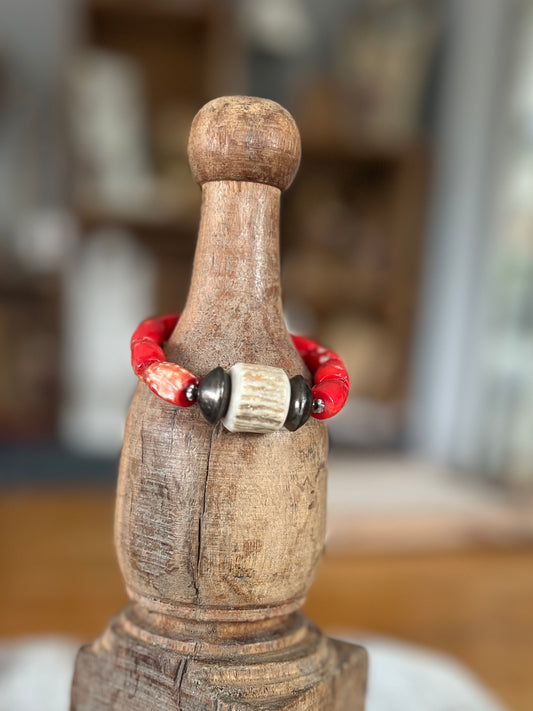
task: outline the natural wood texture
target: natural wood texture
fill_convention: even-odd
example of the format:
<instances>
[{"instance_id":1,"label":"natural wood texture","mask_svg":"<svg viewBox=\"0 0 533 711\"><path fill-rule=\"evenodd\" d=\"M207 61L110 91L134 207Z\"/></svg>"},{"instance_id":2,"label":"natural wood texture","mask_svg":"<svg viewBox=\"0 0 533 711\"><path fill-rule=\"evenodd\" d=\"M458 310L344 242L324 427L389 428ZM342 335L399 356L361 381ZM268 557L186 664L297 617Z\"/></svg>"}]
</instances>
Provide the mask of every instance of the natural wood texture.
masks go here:
<instances>
[{"instance_id":1,"label":"natural wood texture","mask_svg":"<svg viewBox=\"0 0 533 711\"><path fill-rule=\"evenodd\" d=\"M246 181L265 184L284 190L292 183L300 162L301 148L299 133L292 117L276 103L268 101L250 102L248 97L232 97L208 103L196 116L192 126L188 150L190 164L195 179L200 185L210 181ZM279 231L276 220L275 232ZM238 112L239 120L234 119Z\"/></svg>"},{"instance_id":2,"label":"natural wood texture","mask_svg":"<svg viewBox=\"0 0 533 711\"><path fill-rule=\"evenodd\" d=\"M362 648L329 640L297 612L317 570L325 532L327 433L324 423L312 420L294 434L284 429L267 435L231 434L220 424L211 427L196 408L179 409L157 398L144 384L140 384L129 411L120 466L115 525L115 540L120 566L132 603L118 615L100 639L79 651L72 691L72 711L180 709L363 709L367 659ZM290 184L300 161L299 135L290 115L274 102L244 97L225 97L206 104L194 121L188 147L193 174L203 189L202 213L190 291L185 309L166 347L166 357L201 377L217 366L228 368L236 362L258 363L284 369L289 376L306 373L285 326L281 302L279 266L279 190Z\"/></svg>"},{"instance_id":3,"label":"natural wood texture","mask_svg":"<svg viewBox=\"0 0 533 711\"><path fill-rule=\"evenodd\" d=\"M458 534L455 527L466 527L469 521L448 520L449 549L433 551L427 543L419 553L412 552L416 524L420 541L425 537L425 520L409 521L409 534L404 534L400 517L394 518L394 527L385 516L375 513L373 528L353 520L351 530L343 525L339 532L337 518L329 516L330 542L303 610L326 629L353 635L376 632L436 648L466 663L514 711L530 711L533 706L533 678L530 671L533 652L533 543L517 545L510 536L505 546L495 548L490 529L475 540ZM113 491L85 489L75 491L2 491L0 497L0 637L60 633L87 640L100 633L106 620L125 603L126 597L112 546ZM342 532L346 537L339 549ZM403 549L397 541L407 541ZM386 554L387 547L396 553Z\"/></svg>"}]
</instances>

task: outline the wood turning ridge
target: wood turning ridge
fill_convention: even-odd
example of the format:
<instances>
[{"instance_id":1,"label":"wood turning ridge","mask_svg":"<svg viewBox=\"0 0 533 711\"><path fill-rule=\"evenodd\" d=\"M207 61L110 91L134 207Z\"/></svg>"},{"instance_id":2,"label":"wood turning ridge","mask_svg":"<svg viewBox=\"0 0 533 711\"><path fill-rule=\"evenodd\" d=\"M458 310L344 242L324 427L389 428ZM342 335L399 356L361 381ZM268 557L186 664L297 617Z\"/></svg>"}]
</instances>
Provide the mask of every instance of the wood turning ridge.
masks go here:
<instances>
[{"instance_id":1,"label":"wood turning ridge","mask_svg":"<svg viewBox=\"0 0 533 711\"><path fill-rule=\"evenodd\" d=\"M141 382L130 405L119 472L115 525L115 542L121 569L131 601L99 639L79 650L73 681L70 711L244 711L248 709L363 711L366 677L366 652L360 647L327 638L299 612L318 566L324 542L326 508L327 432L325 423L312 419L294 433L284 429L268 434L230 433L220 423L210 426L195 407L181 409L159 399ZM202 211L190 289L185 309L165 348L166 357L202 377L218 365L226 369L239 361L283 368L288 376L309 375L286 330L281 301L279 257L279 208L281 192L291 184L300 161L300 136L291 115L273 101L246 97L222 97L205 105L193 120L188 149L193 178L202 186Z\"/></svg>"}]
</instances>

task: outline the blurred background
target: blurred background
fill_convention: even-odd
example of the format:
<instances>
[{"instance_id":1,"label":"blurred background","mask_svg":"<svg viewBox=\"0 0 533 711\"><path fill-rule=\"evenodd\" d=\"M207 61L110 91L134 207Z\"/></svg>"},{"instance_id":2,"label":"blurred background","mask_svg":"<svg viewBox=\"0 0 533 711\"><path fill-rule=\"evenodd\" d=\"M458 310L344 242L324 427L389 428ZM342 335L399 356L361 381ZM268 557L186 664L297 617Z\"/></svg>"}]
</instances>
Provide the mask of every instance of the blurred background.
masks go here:
<instances>
[{"instance_id":1,"label":"blurred background","mask_svg":"<svg viewBox=\"0 0 533 711\"><path fill-rule=\"evenodd\" d=\"M150 314L181 310L186 296L199 216L200 190L191 179L185 152L193 114L208 100L222 94L243 93L276 99L293 113L302 134L303 158L298 178L283 199L282 216L283 291L289 328L322 341L345 358L353 384L347 408L332 421L329 526L326 555L305 611L326 629L386 635L446 652L469 667L512 710L533 709L533 242L533 0L239 0L2 0L0 18L0 637L60 633L82 640L94 638L126 600L112 547L113 490L126 410L136 382L129 363L129 338L137 323Z\"/></svg>"}]
</instances>

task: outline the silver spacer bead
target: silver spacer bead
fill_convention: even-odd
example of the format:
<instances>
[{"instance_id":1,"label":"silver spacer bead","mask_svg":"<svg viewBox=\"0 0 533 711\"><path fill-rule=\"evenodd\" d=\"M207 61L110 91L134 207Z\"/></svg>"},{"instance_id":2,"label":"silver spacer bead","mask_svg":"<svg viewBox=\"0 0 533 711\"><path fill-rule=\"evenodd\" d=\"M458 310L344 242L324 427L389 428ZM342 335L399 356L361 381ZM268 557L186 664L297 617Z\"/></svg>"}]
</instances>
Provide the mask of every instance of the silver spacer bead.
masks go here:
<instances>
[{"instance_id":1,"label":"silver spacer bead","mask_svg":"<svg viewBox=\"0 0 533 711\"><path fill-rule=\"evenodd\" d=\"M320 414L324 411L325 407L325 405L324 401L320 398L315 398L313 401L312 408L312 412L316 414Z\"/></svg>"},{"instance_id":2,"label":"silver spacer bead","mask_svg":"<svg viewBox=\"0 0 533 711\"><path fill-rule=\"evenodd\" d=\"M190 384L187 388L185 392L185 396L188 401L190 402L194 402L197 400L198 394L198 389L197 385L193 384Z\"/></svg>"}]
</instances>

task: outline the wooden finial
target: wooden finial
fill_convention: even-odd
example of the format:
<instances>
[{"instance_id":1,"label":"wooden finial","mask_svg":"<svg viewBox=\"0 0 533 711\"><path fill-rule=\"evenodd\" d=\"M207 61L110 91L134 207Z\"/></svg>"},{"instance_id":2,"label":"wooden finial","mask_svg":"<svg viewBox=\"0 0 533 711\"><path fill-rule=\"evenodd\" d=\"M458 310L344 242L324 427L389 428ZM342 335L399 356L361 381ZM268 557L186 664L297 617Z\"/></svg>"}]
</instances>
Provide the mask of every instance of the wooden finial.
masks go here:
<instances>
[{"instance_id":1,"label":"wooden finial","mask_svg":"<svg viewBox=\"0 0 533 711\"><path fill-rule=\"evenodd\" d=\"M121 460L117 496L115 536L119 562L132 603L113 622L103 637L79 653L73 686L73 711L156 711L275 709L362 709L366 657L361 649L327 639L298 612L316 571L324 542L327 463L327 431L324 423L312 419L294 433L284 429L266 434L234 433L206 421L196 407L179 409L157 397L141 383L130 406ZM193 174L202 185L203 202L197 247L187 305L166 347L166 356L201 378L218 366L227 369L239 362L282 368L289 377L308 374L287 333L282 310L279 262L279 191L290 184L299 163L299 135L291 116L274 102L246 97L225 97L206 104L194 120L188 148Z\"/></svg>"},{"instance_id":2,"label":"wooden finial","mask_svg":"<svg viewBox=\"0 0 533 711\"><path fill-rule=\"evenodd\" d=\"M239 96L217 98L204 106L198 113L192 123L188 146L189 160L194 179L200 184L211 181L227 180L263 183L284 190L292 183L298 169L301 155L301 145L299 132L292 116L278 104L270 100Z\"/></svg>"}]
</instances>

